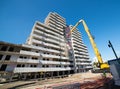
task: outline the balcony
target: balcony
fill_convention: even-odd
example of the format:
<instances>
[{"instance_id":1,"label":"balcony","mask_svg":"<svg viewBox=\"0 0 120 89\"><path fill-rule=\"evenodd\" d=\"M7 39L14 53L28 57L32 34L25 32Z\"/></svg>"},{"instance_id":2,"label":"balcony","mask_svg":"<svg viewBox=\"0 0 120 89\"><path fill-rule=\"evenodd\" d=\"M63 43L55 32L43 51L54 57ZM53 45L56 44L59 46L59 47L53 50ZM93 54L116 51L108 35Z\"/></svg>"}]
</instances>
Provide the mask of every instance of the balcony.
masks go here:
<instances>
[{"instance_id":1,"label":"balcony","mask_svg":"<svg viewBox=\"0 0 120 89\"><path fill-rule=\"evenodd\" d=\"M58 16L57 15L57 19L55 19L59 22L63 23L64 25L65 21L65 20Z\"/></svg>"},{"instance_id":2,"label":"balcony","mask_svg":"<svg viewBox=\"0 0 120 89\"><path fill-rule=\"evenodd\" d=\"M47 36L55 39L63 42L65 41L57 36L55 36L48 34L46 34Z\"/></svg>"},{"instance_id":3,"label":"balcony","mask_svg":"<svg viewBox=\"0 0 120 89\"><path fill-rule=\"evenodd\" d=\"M37 28L34 28L38 30L34 30L40 33L43 31L44 32L45 32L45 28L42 27L38 25L34 26Z\"/></svg>"},{"instance_id":4,"label":"balcony","mask_svg":"<svg viewBox=\"0 0 120 89\"><path fill-rule=\"evenodd\" d=\"M20 54L25 55L38 56L40 56L40 54L35 52L28 51L20 50Z\"/></svg>"},{"instance_id":5,"label":"balcony","mask_svg":"<svg viewBox=\"0 0 120 89\"><path fill-rule=\"evenodd\" d=\"M77 61L86 62L92 62L90 60L86 59L76 59Z\"/></svg>"},{"instance_id":6,"label":"balcony","mask_svg":"<svg viewBox=\"0 0 120 89\"><path fill-rule=\"evenodd\" d=\"M89 56L88 53L82 52L73 51L75 52L73 53L80 55L84 55Z\"/></svg>"},{"instance_id":7,"label":"balcony","mask_svg":"<svg viewBox=\"0 0 120 89\"><path fill-rule=\"evenodd\" d=\"M57 30L62 31L62 35L63 33L63 28L58 27L55 29L59 29Z\"/></svg>"},{"instance_id":8,"label":"balcony","mask_svg":"<svg viewBox=\"0 0 120 89\"><path fill-rule=\"evenodd\" d=\"M49 16L51 17L50 18L55 20L55 18L58 22L65 23L65 20L60 16L56 14L55 15L53 14ZM56 18L56 16L57 16L57 17Z\"/></svg>"},{"instance_id":9,"label":"balcony","mask_svg":"<svg viewBox=\"0 0 120 89\"><path fill-rule=\"evenodd\" d=\"M19 54L19 52L12 51L14 52L6 51L0 51L0 54L7 54L8 56L8 54L12 55L15 54Z\"/></svg>"},{"instance_id":10,"label":"balcony","mask_svg":"<svg viewBox=\"0 0 120 89\"><path fill-rule=\"evenodd\" d=\"M57 34L60 34L58 35L63 36L64 33L60 31L63 31L63 29L57 26L53 26L55 25L49 23L49 26L56 30Z\"/></svg>"},{"instance_id":11,"label":"balcony","mask_svg":"<svg viewBox=\"0 0 120 89\"><path fill-rule=\"evenodd\" d=\"M49 47L49 46L59 49L64 49L64 48L58 45L51 44L49 43L45 43L45 45Z\"/></svg>"},{"instance_id":12,"label":"balcony","mask_svg":"<svg viewBox=\"0 0 120 89\"><path fill-rule=\"evenodd\" d=\"M78 48L86 50L88 49L84 47L75 43L73 43L74 48Z\"/></svg>"},{"instance_id":13,"label":"balcony","mask_svg":"<svg viewBox=\"0 0 120 89\"><path fill-rule=\"evenodd\" d=\"M16 73L23 73L36 72L48 72L57 71L61 71L72 70L72 68L71 67L61 68L52 67L48 68L42 68L36 67L38 68L25 67L21 68L17 67L16 66L13 72Z\"/></svg>"},{"instance_id":14,"label":"balcony","mask_svg":"<svg viewBox=\"0 0 120 89\"><path fill-rule=\"evenodd\" d=\"M41 56L43 56L45 58L54 58L67 60L70 58L66 57L60 56L48 54L41 54Z\"/></svg>"},{"instance_id":15,"label":"balcony","mask_svg":"<svg viewBox=\"0 0 120 89\"><path fill-rule=\"evenodd\" d=\"M50 54L40 54L45 58L58 58L59 60L60 56L54 55L50 55L52 54L48 55Z\"/></svg>"},{"instance_id":16,"label":"balcony","mask_svg":"<svg viewBox=\"0 0 120 89\"><path fill-rule=\"evenodd\" d=\"M85 57L82 55L74 54L74 56L81 57Z\"/></svg>"},{"instance_id":17,"label":"balcony","mask_svg":"<svg viewBox=\"0 0 120 89\"><path fill-rule=\"evenodd\" d=\"M40 61L39 60L27 59L18 58L16 61L16 62L21 63L40 63Z\"/></svg>"},{"instance_id":18,"label":"balcony","mask_svg":"<svg viewBox=\"0 0 120 89\"><path fill-rule=\"evenodd\" d=\"M56 30L52 31L49 29L49 30L45 28L40 26L35 26L45 32L51 33L55 35L60 35L58 33L54 32ZM53 29L52 28L52 30L53 30Z\"/></svg>"},{"instance_id":19,"label":"balcony","mask_svg":"<svg viewBox=\"0 0 120 89\"><path fill-rule=\"evenodd\" d=\"M32 42L35 43L44 45L44 42L33 39L32 38Z\"/></svg>"},{"instance_id":20,"label":"balcony","mask_svg":"<svg viewBox=\"0 0 120 89\"><path fill-rule=\"evenodd\" d=\"M49 64L62 65L70 65L72 63L68 62L64 62L54 61L46 61L40 60L40 63L45 64Z\"/></svg>"},{"instance_id":21,"label":"balcony","mask_svg":"<svg viewBox=\"0 0 120 89\"><path fill-rule=\"evenodd\" d=\"M52 44L48 43L47 43L33 39L32 42L38 44L44 45L49 47L53 47L59 49L63 49L64 51L64 48L57 45Z\"/></svg>"},{"instance_id":22,"label":"balcony","mask_svg":"<svg viewBox=\"0 0 120 89\"><path fill-rule=\"evenodd\" d=\"M34 31L35 32L41 34L45 33L41 30L36 28ZM37 26L36 25L36 27L37 27Z\"/></svg>"},{"instance_id":23,"label":"balcony","mask_svg":"<svg viewBox=\"0 0 120 89\"><path fill-rule=\"evenodd\" d=\"M56 50L44 48L43 50L46 51L56 53L60 54L61 52L61 54L65 54L65 52L63 52Z\"/></svg>"},{"instance_id":24,"label":"balcony","mask_svg":"<svg viewBox=\"0 0 120 89\"><path fill-rule=\"evenodd\" d=\"M58 34L59 36L59 34L53 31L46 29L45 31L49 33L51 33L57 36Z\"/></svg>"},{"instance_id":25,"label":"balcony","mask_svg":"<svg viewBox=\"0 0 120 89\"><path fill-rule=\"evenodd\" d=\"M65 22L64 24L60 22L57 21L57 24L61 25L65 27L66 27Z\"/></svg>"},{"instance_id":26,"label":"balcony","mask_svg":"<svg viewBox=\"0 0 120 89\"><path fill-rule=\"evenodd\" d=\"M57 51L59 50L50 49L42 47L32 46L32 48L37 49L44 51L56 53L60 54L59 53L65 54L65 52Z\"/></svg>"},{"instance_id":27,"label":"balcony","mask_svg":"<svg viewBox=\"0 0 120 89\"><path fill-rule=\"evenodd\" d=\"M73 38L73 42L80 44L80 45L83 44L82 39L77 38Z\"/></svg>"},{"instance_id":28,"label":"balcony","mask_svg":"<svg viewBox=\"0 0 120 89\"><path fill-rule=\"evenodd\" d=\"M73 55L79 57L84 58L88 58L89 60L89 56L83 55L74 54L76 55Z\"/></svg>"},{"instance_id":29,"label":"balcony","mask_svg":"<svg viewBox=\"0 0 120 89\"><path fill-rule=\"evenodd\" d=\"M58 24L55 24L56 28L57 27L63 28L64 27Z\"/></svg>"},{"instance_id":30,"label":"balcony","mask_svg":"<svg viewBox=\"0 0 120 89\"><path fill-rule=\"evenodd\" d=\"M74 52L83 53L87 55L89 55L87 50L79 49L74 49Z\"/></svg>"},{"instance_id":31,"label":"balcony","mask_svg":"<svg viewBox=\"0 0 120 89\"><path fill-rule=\"evenodd\" d=\"M39 35L33 34L31 35L34 37L42 40L44 37Z\"/></svg>"},{"instance_id":32,"label":"balcony","mask_svg":"<svg viewBox=\"0 0 120 89\"><path fill-rule=\"evenodd\" d=\"M94 68L91 66L87 66L84 68Z\"/></svg>"},{"instance_id":33,"label":"balcony","mask_svg":"<svg viewBox=\"0 0 120 89\"><path fill-rule=\"evenodd\" d=\"M52 43L60 44L60 42L49 38L44 39L49 42L54 42Z\"/></svg>"},{"instance_id":34,"label":"balcony","mask_svg":"<svg viewBox=\"0 0 120 89\"><path fill-rule=\"evenodd\" d=\"M18 58L17 60L13 60L12 62L12 60L8 62L12 63L11 62L26 63L33 63L31 64L35 63L40 64L38 63L43 64L49 64L62 65L70 65L72 63L68 62L64 62L54 61L46 61L37 59L37 60L30 59L26 59Z\"/></svg>"},{"instance_id":35,"label":"balcony","mask_svg":"<svg viewBox=\"0 0 120 89\"><path fill-rule=\"evenodd\" d=\"M39 36L35 34L32 34L32 36L36 38L35 39L41 40L45 40L46 41L55 43L60 44L60 42L49 38L47 38L43 36ZM33 39L34 39L35 38L33 38Z\"/></svg>"},{"instance_id":36,"label":"balcony","mask_svg":"<svg viewBox=\"0 0 120 89\"><path fill-rule=\"evenodd\" d=\"M32 39L38 40L41 41L39 40L44 40L48 42L52 42L59 45L59 44L63 46L66 44L64 44L59 41L54 40L50 38L47 38L43 36L39 36L35 34L33 34L31 35L35 38ZM60 38L59 37L59 39L60 39Z\"/></svg>"},{"instance_id":37,"label":"balcony","mask_svg":"<svg viewBox=\"0 0 120 89\"><path fill-rule=\"evenodd\" d=\"M64 34L60 31L56 29L59 27L56 26L57 24L51 20L49 22L49 26L53 28L52 30L55 32L57 32L59 34Z\"/></svg>"},{"instance_id":38,"label":"balcony","mask_svg":"<svg viewBox=\"0 0 120 89\"><path fill-rule=\"evenodd\" d=\"M61 57L61 59L68 60L70 59L67 57Z\"/></svg>"},{"instance_id":39,"label":"balcony","mask_svg":"<svg viewBox=\"0 0 120 89\"><path fill-rule=\"evenodd\" d=\"M90 63L85 63L87 62L83 63L78 63L78 62L75 64L80 65L90 65Z\"/></svg>"},{"instance_id":40,"label":"balcony","mask_svg":"<svg viewBox=\"0 0 120 89\"><path fill-rule=\"evenodd\" d=\"M38 33L43 34L43 32L45 32L45 33L47 32L47 33L53 34L57 36L60 36L62 38L63 38L59 33L63 34L62 32L58 31L56 29L51 29L55 31L52 31L50 29L47 29L39 26L35 26L41 30L35 30L35 32L38 32ZM52 25L52 24L49 24ZM42 31L44 31L42 32Z\"/></svg>"}]
</instances>

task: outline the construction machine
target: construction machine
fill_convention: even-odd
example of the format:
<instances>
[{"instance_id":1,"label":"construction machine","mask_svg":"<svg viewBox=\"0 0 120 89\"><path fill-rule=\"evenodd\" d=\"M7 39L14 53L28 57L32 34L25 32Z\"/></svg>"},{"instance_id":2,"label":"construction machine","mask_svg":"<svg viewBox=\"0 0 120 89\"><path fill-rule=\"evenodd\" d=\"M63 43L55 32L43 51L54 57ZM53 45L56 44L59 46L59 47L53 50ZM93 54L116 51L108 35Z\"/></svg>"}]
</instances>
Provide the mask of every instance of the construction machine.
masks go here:
<instances>
[{"instance_id":1,"label":"construction machine","mask_svg":"<svg viewBox=\"0 0 120 89\"><path fill-rule=\"evenodd\" d=\"M80 20L74 25L76 26L72 26L74 27L70 30L70 34L75 30L80 23L82 23L86 32L88 36L92 46L95 54L98 60L98 64L97 62L96 65L99 69L93 69L92 72L96 72L95 71L104 73L107 72L111 72L112 75L115 83L114 85L119 88L113 88L116 89L120 89L120 70L119 72L120 68L120 57L119 59L116 55L116 59L109 60L108 63L103 61L103 60L99 51L93 38L89 30L87 25L86 24L84 20ZM109 42L109 47L112 47L113 50L113 47L110 41ZM115 51L114 52L115 54Z\"/></svg>"},{"instance_id":2,"label":"construction machine","mask_svg":"<svg viewBox=\"0 0 120 89\"><path fill-rule=\"evenodd\" d=\"M98 63L96 63L96 66L103 70L104 69L109 69L109 65L107 63L103 62L103 60L99 51L94 40L94 39L91 34L88 27L85 22L84 20L79 20L75 25L75 27L74 25L70 32L70 34L75 30L80 23L82 23L86 32L88 36L92 46L95 54L98 60Z\"/></svg>"}]
</instances>

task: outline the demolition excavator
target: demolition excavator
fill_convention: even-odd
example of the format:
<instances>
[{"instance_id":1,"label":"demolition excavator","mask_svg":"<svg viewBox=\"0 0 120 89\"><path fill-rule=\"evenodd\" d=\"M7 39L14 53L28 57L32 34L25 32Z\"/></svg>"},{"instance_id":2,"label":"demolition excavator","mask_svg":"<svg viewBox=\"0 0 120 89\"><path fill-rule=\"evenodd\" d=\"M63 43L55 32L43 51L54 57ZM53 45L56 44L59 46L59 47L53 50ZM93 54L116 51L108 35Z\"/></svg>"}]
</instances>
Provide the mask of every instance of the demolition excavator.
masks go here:
<instances>
[{"instance_id":1,"label":"demolition excavator","mask_svg":"<svg viewBox=\"0 0 120 89\"><path fill-rule=\"evenodd\" d=\"M88 36L92 46L95 54L98 60L98 63L96 63L96 66L102 70L107 69L109 69L109 65L108 64L104 62L98 49L94 40L94 39L91 34L87 25L84 20L80 20L74 25L76 26L73 26L72 30L71 28L70 34L75 30L80 23L82 23L86 32Z\"/></svg>"},{"instance_id":2,"label":"demolition excavator","mask_svg":"<svg viewBox=\"0 0 120 89\"><path fill-rule=\"evenodd\" d=\"M120 58L117 57L116 54L115 54L116 58L117 59L112 59L107 62L104 62L99 51L93 38L89 30L89 29L84 20L79 20L75 25L75 27L74 25L70 32L70 34L75 30L80 23L82 23L86 32L88 36L92 46L95 54L97 58L98 62L97 64L96 62L96 66L100 69L93 70L95 69L93 68L92 72L96 72L95 71L104 73L107 72L111 72L112 76L113 76L114 82L116 84L113 84L119 88L114 88L116 89L120 89L120 70L119 72L120 68ZM112 49L114 48L113 47L110 41L109 40L109 45L107 46L112 47ZM113 50L114 53L116 52Z\"/></svg>"}]
</instances>

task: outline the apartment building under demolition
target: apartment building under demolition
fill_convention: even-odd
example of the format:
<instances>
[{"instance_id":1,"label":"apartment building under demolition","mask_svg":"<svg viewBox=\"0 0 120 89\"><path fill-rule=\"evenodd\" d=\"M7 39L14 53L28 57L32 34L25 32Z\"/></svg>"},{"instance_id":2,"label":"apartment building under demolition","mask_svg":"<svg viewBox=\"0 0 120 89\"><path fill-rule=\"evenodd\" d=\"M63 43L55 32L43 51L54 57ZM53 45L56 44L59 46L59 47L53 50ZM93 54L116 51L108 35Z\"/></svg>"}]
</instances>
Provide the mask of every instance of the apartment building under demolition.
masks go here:
<instances>
[{"instance_id":1,"label":"apartment building under demolition","mask_svg":"<svg viewBox=\"0 0 120 89\"><path fill-rule=\"evenodd\" d=\"M16 75L17 76L20 78L24 79L35 78L41 78L54 77L67 75L75 73L78 73L85 72L92 68L88 53L87 47L83 44L80 32L79 33L77 28L75 31L71 34L73 35L68 36L69 31L72 26L67 27L65 18L54 12L50 12L45 20L45 22L43 23L36 21L33 27L30 35L27 40L25 44L20 44L20 45L3 42L0 42L0 72L3 77L7 75L7 77L14 76Z\"/></svg>"}]
</instances>

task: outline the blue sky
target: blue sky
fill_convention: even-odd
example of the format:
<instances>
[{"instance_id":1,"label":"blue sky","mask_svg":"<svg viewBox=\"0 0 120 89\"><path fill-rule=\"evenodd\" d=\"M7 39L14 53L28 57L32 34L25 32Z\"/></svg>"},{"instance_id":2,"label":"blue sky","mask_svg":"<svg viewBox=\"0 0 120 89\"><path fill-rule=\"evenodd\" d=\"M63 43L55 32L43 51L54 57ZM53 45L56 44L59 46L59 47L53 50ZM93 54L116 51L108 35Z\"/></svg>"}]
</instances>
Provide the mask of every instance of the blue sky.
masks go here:
<instances>
[{"instance_id":1,"label":"blue sky","mask_svg":"<svg viewBox=\"0 0 120 89\"><path fill-rule=\"evenodd\" d=\"M100 52L104 60L107 60L115 58L115 57L111 49L107 47L108 43L108 40L112 40L111 41L119 57L120 55L120 41L119 37L120 31L120 0L0 0L0 41L4 41L12 43L19 44L25 43L26 40L30 33L35 21L45 22L44 21L49 12L56 12L65 18L68 25L70 24L75 25L76 22L80 20L78 19L84 19L86 22L92 34L95 38L95 41ZM79 28L82 35L83 39L83 41L86 45L90 54L90 58L93 59L95 56L89 40L85 31L84 30L82 25L80 25L77 27Z\"/></svg>"}]
</instances>

